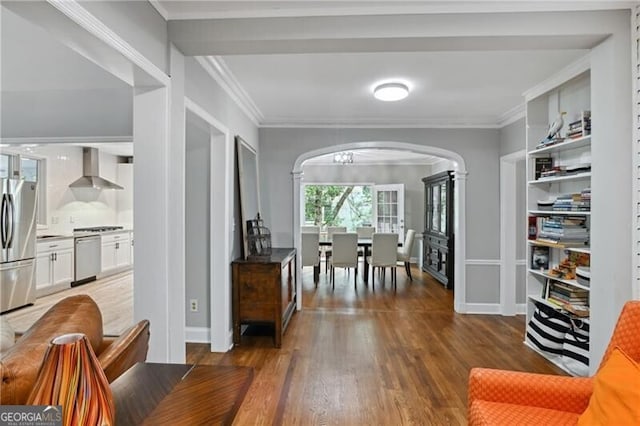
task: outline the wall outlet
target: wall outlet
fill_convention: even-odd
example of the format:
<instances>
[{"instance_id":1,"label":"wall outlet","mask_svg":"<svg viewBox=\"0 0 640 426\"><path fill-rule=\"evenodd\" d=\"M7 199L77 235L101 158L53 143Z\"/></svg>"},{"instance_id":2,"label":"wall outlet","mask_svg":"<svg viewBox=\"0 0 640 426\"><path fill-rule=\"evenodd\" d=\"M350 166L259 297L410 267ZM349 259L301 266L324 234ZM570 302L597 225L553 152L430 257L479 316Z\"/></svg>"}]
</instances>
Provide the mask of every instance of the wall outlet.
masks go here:
<instances>
[{"instance_id":1,"label":"wall outlet","mask_svg":"<svg viewBox=\"0 0 640 426\"><path fill-rule=\"evenodd\" d=\"M69 223L73 224L75 222L75 218L72 216L70 216L69 219Z\"/></svg>"},{"instance_id":2,"label":"wall outlet","mask_svg":"<svg viewBox=\"0 0 640 426\"><path fill-rule=\"evenodd\" d=\"M59 222L59 217L55 216L54 215L51 219L51 223L54 224L58 224Z\"/></svg>"},{"instance_id":3,"label":"wall outlet","mask_svg":"<svg viewBox=\"0 0 640 426\"><path fill-rule=\"evenodd\" d=\"M193 312L198 312L198 300L196 299L191 299L190 302L190 311Z\"/></svg>"}]
</instances>

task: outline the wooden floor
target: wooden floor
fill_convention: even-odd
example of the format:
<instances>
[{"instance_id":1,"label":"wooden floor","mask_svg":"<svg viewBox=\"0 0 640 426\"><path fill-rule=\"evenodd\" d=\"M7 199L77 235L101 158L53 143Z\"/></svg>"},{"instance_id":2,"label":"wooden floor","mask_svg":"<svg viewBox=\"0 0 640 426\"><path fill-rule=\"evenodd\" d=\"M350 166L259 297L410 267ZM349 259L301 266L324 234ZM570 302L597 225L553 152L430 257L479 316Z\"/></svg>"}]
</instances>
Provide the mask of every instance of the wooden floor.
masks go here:
<instances>
[{"instance_id":1,"label":"wooden floor","mask_svg":"<svg viewBox=\"0 0 640 426\"><path fill-rule=\"evenodd\" d=\"M467 379L470 368L477 366L562 374L559 370L523 345L524 318L477 315L458 315L453 312L453 294L427 275L413 268L414 282L408 282L399 267L397 290L376 284L375 291L359 282L355 291L352 279L338 270L334 292L322 272L317 289L313 284L311 268L305 268L303 279L303 310L295 314L284 337L281 350L273 348L271 338L264 336L243 336L242 345L225 354L208 353L208 345L187 344L188 363L248 366L255 368L254 380L235 419L236 425L279 424L399 425L404 424L435 425L466 425Z\"/></svg>"},{"instance_id":2,"label":"wooden floor","mask_svg":"<svg viewBox=\"0 0 640 426\"><path fill-rule=\"evenodd\" d=\"M359 275L357 291L353 285L353 278L339 269L336 273L336 286L333 292L323 271L320 275L320 282L316 289L312 281L312 268L306 268L302 277L304 309L294 314L280 349L274 348L272 338L267 336L243 336L242 345L225 354L210 353L206 344L187 344L187 362L212 365L232 365L254 367L254 379L233 423L238 425L281 424L399 425L404 424L435 425L466 425L466 405L467 379L470 368L477 366L563 374L522 344L524 325L524 318L478 315L458 315L453 312L453 294L427 275L413 268L414 282L408 282L402 268L398 268L397 291L376 282L375 291L363 284ZM132 273L125 273L37 300L36 305L6 315L16 331L23 331L57 300L70 294L89 293L102 309L105 333L117 334L132 323Z\"/></svg>"}]
</instances>

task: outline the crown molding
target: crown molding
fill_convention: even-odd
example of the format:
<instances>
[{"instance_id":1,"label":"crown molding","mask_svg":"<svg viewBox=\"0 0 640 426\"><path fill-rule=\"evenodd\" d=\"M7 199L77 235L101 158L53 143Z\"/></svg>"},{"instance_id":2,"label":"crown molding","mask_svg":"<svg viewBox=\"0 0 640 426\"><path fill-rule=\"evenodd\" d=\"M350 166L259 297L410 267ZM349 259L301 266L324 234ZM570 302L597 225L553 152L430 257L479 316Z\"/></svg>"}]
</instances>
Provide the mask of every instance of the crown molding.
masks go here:
<instances>
[{"instance_id":1,"label":"crown molding","mask_svg":"<svg viewBox=\"0 0 640 426\"><path fill-rule=\"evenodd\" d=\"M199 56L194 58L221 87L256 126L260 126L264 118L262 113L250 97L238 82L222 59L220 57L208 56Z\"/></svg>"},{"instance_id":2,"label":"crown molding","mask_svg":"<svg viewBox=\"0 0 640 426\"><path fill-rule=\"evenodd\" d=\"M528 102L547 92L556 88L567 81L585 72L590 70L591 64L591 57L589 53L570 64L546 80L545 80L523 93L526 102Z\"/></svg>"},{"instance_id":3,"label":"crown molding","mask_svg":"<svg viewBox=\"0 0 640 426\"><path fill-rule=\"evenodd\" d=\"M526 112L526 106L524 102L507 111L500 116L498 120L498 127L502 128L515 122L521 119L525 118Z\"/></svg>"},{"instance_id":4,"label":"crown molding","mask_svg":"<svg viewBox=\"0 0 640 426\"><path fill-rule=\"evenodd\" d=\"M170 20L169 19L169 13L165 7L163 6L159 0L148 0L149 2L155 9L164 19L166 21Z\"/></svg>"},{"instance_id":5,"label":"crown molding","mask_svg":"<svg viewBox=\"0 0 640 426\"><path fill-rule=\"evenodd\" d=\"M62 137L6 137L0 138L0 144L7 145L35 144L39 145L48 144L60 144L99 143L116 143L133 142L133 136L82 136L66 137L60 136Z\"/></svg>"},{"instance_id":6,"label":"crown molding","mask_svg":"<svg viewBox=\"0 0 640 426\"><path fill-rule=\"evenodd\" d=\"M405 119L364 118L349 120L344 120L332 118L306 119L288 118L267 120L260 124L260 128L343 128L347 127L354 128L469 128L496 129L501 127L496 121L495 117L487 118L468 119L457 117L442 117L444 118L406 120Z\"/></svg>"}]
</instances>

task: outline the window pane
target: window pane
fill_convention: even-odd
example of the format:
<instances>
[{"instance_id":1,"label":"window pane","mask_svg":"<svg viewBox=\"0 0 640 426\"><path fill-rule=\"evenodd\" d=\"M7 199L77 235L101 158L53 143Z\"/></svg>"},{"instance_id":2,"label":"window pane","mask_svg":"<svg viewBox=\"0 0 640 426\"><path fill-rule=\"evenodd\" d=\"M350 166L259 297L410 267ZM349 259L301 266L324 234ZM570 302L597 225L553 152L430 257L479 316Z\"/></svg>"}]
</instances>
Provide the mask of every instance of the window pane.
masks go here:
<instances>
[{"instance_id":1,"label":"window pane","mask_svg":"<svg viewBox=\"0 0 640 426\"><path fill-rule=\"evenodd\" d=\"M21 157L21 176L24 180L28 181L37 182L38 180L38 160L27 158Z\"/></svg>"}]
</instances>

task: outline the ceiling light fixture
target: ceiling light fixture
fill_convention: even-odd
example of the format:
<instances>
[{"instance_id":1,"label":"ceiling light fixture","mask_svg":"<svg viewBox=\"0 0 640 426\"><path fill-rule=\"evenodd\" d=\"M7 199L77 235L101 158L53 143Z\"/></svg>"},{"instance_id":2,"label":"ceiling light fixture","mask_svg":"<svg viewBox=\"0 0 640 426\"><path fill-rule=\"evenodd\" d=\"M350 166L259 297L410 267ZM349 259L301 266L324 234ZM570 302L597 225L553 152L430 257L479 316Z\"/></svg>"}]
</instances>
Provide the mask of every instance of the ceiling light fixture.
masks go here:
<instances>
[{"instance_id":1,"label":"ceiling light fixture","mask_svg":"<svg viewBox=\"0 0 640 426\"><path fill-rule=\"evenodd\" d=\"M349 164L353 163L353 152L338 152L334 154L333 158L333 162L336 163L345 164Z\"/></svg>"},{"instance_id":2,"label":"ceiling light fixture","mask_svg":"<svg viewBox=\"0 0 640 426\"><path fill-rule=\"evenodd\" d=\"M396 101L401 100L407 97L409 93L409 89L408 86L402 83L393 82L391 83L386 83L376 86L373 92L376 99L383 101Z\"/></svg>"}]
</instances>

